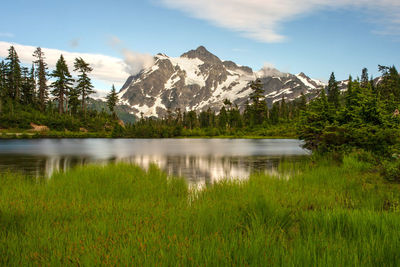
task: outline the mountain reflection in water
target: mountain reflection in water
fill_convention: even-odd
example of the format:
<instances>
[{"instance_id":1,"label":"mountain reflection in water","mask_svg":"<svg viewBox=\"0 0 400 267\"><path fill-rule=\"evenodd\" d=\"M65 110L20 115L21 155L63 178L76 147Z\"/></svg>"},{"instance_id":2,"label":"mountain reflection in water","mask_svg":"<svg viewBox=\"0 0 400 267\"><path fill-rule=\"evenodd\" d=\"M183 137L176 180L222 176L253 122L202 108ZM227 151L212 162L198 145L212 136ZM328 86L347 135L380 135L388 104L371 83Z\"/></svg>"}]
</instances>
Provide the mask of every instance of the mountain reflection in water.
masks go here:
<instances>
[{"instance_id":1,"label":"mountain reflection in water","mask_svg":"<svg viewBox=\"0 0 400 267\"><path fill-rule=\"evenodd\" d=\"M62 139L60 140L8 140L0 142L0 173L8 170L21 172L36 177L43 176L50 177L54 171L64 171L76 166L90 164L125 163L136 164L147 169L152 162L170 175L185 177L190 183L201 184L208 184L223 178L247 179L252 172L262 172L275 173L281 161L299 161L307 157L308 152L300 148L300 140L280 140L210 139L81 139L77 140L71 139Z\"/></svg>"}]
</instances>

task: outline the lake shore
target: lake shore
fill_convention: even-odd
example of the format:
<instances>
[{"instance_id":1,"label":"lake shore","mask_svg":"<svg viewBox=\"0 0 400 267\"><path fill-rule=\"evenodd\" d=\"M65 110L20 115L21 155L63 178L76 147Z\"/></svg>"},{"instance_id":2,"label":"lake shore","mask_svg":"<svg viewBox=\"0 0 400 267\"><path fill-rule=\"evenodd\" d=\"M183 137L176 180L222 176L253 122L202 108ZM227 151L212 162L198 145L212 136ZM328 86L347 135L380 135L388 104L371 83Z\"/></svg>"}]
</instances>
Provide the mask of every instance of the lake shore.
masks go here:
<instances>
[{"instance_id":1,"label":"lake shore","mask_svg":"<svg viewBox=\"0 0 400 267\"><path fill-rule=\"evenodd\" d=\"M116 137L111 134L113 133L97 132L64 132L60 131L42 132L18 131L13 131L1 132L0 130L0 139L29 139L52 138L146 138L155 138L157 139L161 137L146 137L124 136ZM165 138L174 139L191 138L195 139L202 138L210 139L214 138L219 139L298 139L297 135L273 135L269 136L261 135L219 135L215 136L199 135L195 136L191 135L183 135L185 136L166 137L162 137Z\"/></svg>"},{"instance_id":2,"label":"lake shore","mask_svg":"<svg viewBox=\"0 0 400 267\"><path fill-rule=\"evenodd\" d=\"M246 181L223 181L204 187L201 191L190 189L183 179L169 177L154 166L147 171L135 166L122 164L102 166L87 166L56 174L49 179L30 179L14 174L5 174L0 181L0 241L0 265L60 265L69 264L90 266L97 265L196 265L216 265L355 266L397 266L400 261L400 217L399 213L400 185L386 182L370 164L359 161L356 156L345 156L341 164L328 159L311 159L307 162L282 165L279 169L282 178L255 173Z\"/></svg>"}]
</instances>

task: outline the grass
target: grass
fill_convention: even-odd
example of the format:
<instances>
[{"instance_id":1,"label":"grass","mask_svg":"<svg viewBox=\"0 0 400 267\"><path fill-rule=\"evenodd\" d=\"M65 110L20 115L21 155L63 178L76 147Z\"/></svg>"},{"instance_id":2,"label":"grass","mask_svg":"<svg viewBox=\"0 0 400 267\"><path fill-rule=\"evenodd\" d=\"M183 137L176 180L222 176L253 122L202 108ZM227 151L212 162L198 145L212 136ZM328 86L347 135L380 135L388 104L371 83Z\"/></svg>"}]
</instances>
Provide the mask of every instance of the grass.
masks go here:
<instances>
[{"instance_id":1,"label":"grass","mask_svg":"<svg viewBox=\"0 0 400 267\"><path fill-rule=\"evenodd\" d=\"M31 180L15 174L7 174L0 178L0 264L16 266L25 265L68 265L201 266L242 265L264 266L399 266L400 259L400 185L384 182L369 164L360 162L353 157L345 157L340 166L327 160L313 161L301 164L284 164L279 168L284 177L289 174L290 179L279 179L261 174L252 175L248 181L223 181L207 187L200 191L190 191L183 179L169 178L153 165L147 172L138 167L126 165L88 166L57 174L48 180Z\"/></svg>"}]
</instances>

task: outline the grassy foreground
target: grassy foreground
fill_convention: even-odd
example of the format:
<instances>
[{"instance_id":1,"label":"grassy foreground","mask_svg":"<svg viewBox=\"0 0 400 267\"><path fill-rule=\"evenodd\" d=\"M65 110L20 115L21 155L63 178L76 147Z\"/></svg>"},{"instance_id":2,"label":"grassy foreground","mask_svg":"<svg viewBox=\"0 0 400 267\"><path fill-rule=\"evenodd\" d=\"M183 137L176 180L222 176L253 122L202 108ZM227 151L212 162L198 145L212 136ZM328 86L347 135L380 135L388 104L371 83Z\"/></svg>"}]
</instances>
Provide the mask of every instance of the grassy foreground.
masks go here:
<instances>
[{"instance_id":1,"label":"grassy foreground","mask_svg":"<svg viewBox=\"0 0 400 267\"><path fill-rule=\"evenodd\" d=\"M73 170L65 174L56 174L49 180L34 181L11 174L0 178L0 265L105 265L218 266L222 265L339 266L398 266L400 262L400 189L398 185L385 183L366 163L361 163L352 157L345 157L342 166L337 166L328 161L315 164L311 162L298 166L284 165L281 171L291 175L290 180L254 174L247 182L222 182L208 187L201 191L191 191L182 179L170 179L154 166L147 172L137 167L127 165L89 166Z\"/></svg>"}]
</instances>

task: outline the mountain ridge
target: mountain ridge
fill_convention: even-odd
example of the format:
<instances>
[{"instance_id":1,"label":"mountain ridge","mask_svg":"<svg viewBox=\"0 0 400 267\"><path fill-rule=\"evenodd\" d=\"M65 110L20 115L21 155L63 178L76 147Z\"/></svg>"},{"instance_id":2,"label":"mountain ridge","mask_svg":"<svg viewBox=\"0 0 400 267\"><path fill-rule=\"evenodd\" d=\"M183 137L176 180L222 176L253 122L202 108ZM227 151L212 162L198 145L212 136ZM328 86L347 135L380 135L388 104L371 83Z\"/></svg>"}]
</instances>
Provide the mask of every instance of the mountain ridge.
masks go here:
<instances>
[{"instance_id":1,"label":"mountain ridge","mask_svg":"<svg viewBox=\"0 0 400 267\"><path fill-rule=\"evenodd\" d=\"M180 109L182 111L194 110L198 111L210 109L218 111L222 107L224 99L228 99L243 110L251 92L249 83L257 78L261 79L264 86L264 93L268 106L284 97L288 102L297 98L302 94L313 94L316 90L326 86L323 82L309 77L302 72L296 75L288 73L283 73L273 68L265 68L255 72L249 67L239 65L232 61L223 61L209 51L203 45L197 48L184 53L179 57L170 57L161 53L155 55L153 65L149 68L142 70L139 74L129 77L118 94L122 103L132 109L131 113L137 116L154 117L164 116L170 110Z\"/></svg>"}]
</instances>

